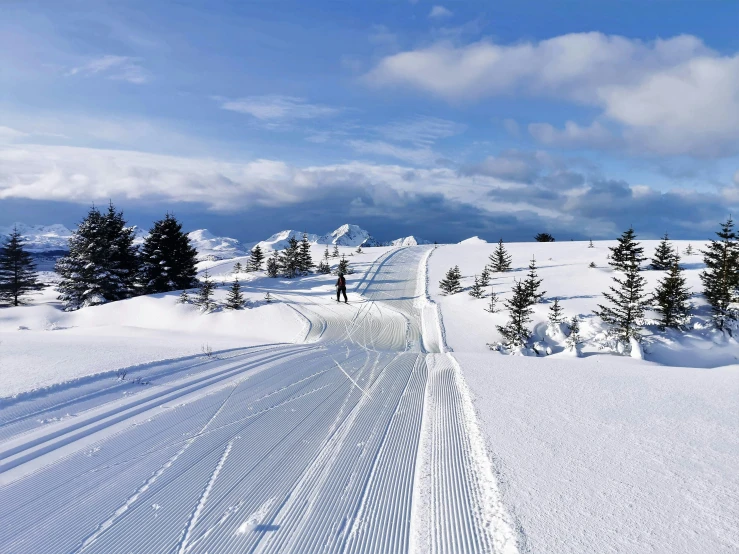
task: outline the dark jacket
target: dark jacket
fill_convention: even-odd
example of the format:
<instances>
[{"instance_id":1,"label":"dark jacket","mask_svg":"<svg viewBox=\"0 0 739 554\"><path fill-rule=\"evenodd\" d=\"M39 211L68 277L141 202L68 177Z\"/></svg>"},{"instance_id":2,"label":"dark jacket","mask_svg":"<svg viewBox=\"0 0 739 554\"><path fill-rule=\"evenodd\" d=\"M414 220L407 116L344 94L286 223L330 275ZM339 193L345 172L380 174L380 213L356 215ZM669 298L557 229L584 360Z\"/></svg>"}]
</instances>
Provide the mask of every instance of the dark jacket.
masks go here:
<instances>
[{"instance_id":1,"label":"dark jacket","mask_svg":"<svg viewBox=\"0 0 739 554\"><path fill-rule=\"evenodd\" d=\"M338 278L336 285L337 287L341 288L346 287L346 280L344 276L342 275L341 274Z\"/></svg>"}]
</instances>

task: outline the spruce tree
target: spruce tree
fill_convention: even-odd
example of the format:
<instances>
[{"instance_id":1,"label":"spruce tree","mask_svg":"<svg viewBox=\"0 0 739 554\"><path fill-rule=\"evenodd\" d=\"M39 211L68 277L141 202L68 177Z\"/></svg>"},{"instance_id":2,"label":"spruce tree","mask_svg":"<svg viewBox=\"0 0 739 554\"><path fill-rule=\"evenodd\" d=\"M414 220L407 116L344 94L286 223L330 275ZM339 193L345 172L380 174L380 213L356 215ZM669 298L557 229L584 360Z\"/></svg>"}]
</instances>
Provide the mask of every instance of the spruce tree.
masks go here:
<instances>
[{"instance_id":1,"label":"spruce tree","mask_svg":"<svg viewBox=\"0 0 739 554\"><path fill-rule=\"evenodd\" d=\"M667 327L676 328L685 323L686 320L690 313L691 307L689 303L690 295L682 269L679 264L679 257L676 256L673 260L672 265L668 274L663 280L659 281L654 296L657 305L656 310L660 315L659 326L663 330Z\"/></svg>"},{"instance_id":2,"label":"spruce tree","mask_svg":"<svg viewBox=\"0 0 739 554\"><path fill-rule=\"evenodd\" d=\"M539 233L534 237L536 242L555 242L555 238L549 233Z\"/></svg>"},{"instance_id":3,"label":"spruce tree","mask_svg":"<svg viewBox=\"0 0 739 554\"><path fill-rule=\"evenodd\" d=\"M215 285L211 279L207 269L206 270L203 275L203 279L200 283L195 303L200 307L201 311L208 312L214 309L215 305L212 299L215 291Z\"/></svg>"},{"instance_id":4,"label":"spruce tree","mask_svg":"<svg viewBox=\"0 0 739 554\"><path fill-rule=\"evenodd\" d=\"M632 258L631 263L624 262L624 278L614 277L613 281L618 285L609 287L611 292L602 293L604 297L610 302L611 306L598 305L599 310L593 312L611 327L617 341L627 344L631 338L640 340L640 331L643 324L644 313L649 303L644 291L646 280L639 272L639 265L636 258Z\"/></svg>"},{"instance_id":5,"label":"spruce tree","mask_svg":"<svg viewBox=\"0 0 739 554\"><path fill-rule=\"evenodd\" d=\"M332 254L333 259L334 258L338 258L340 254L339 253L339 249L337 244L335 244L334 247Z\"/></svg>"},{"instance_id":6,"label":"spruce tree","mask_svg":"<svg viewBox=\"0 0 739 554\"><path fill-rule=\"evenodd\" d=\"M236 262L233 268L232 273L233 274L239 274L243 272L243 268L241 263L240 262Z\"/></svg>"},{"instance_id":7,"label":"spruce tree","mask_svg":"<svg viewBox=\"0 0 739 554\"><path fill-rule=\"evenodd\" d=\"M271 295L269 291L267 291L265 295L264 299L266 303L270 303L273 301L273 297Z\"/></svg>"},{"instance_id":8,"label":"spruce tree","mask_svg":"<svg viewBox=\"0 0 739 554\"><path fill-rule=\"evenodd\" d=\"M145 240L141 250L141 267L139 275L139 282L145 294L159 293L185 289L194 287L197 283L197 251L193 246L187 234L182 231L182 225L174 215L167 213L164 218L155 222Z\"/></svg>"},{"instance_id":9,"label":"spruce tree","mask_svg":"<svg viewBox=\"0 0 739 554\"><path fill-rule=\"evenodd\" d=\"M248 263L248 270L253 272L254 271L262 271L262 264L265 256L260 245L258 244L250 251L250 257Z\"/></svg>"},{"instance_id":10,"label":"spruce tree","mask_svg":"<svg viewBox=\"0 0 739 554\"><path fill-rule=\"evenodd\" d=\"M293 278L301 273L300 244L295 237L290 237L287 247L280 253L278 261L280 275L287 278Z\"/></svg>"},{"instance_id":11,"label":"spruce tree","mask_svg":"<svg viewBox=\"0 0 739 554\"><path fill-rule=\"evenodd\" d=\"M520 280L516 280L512 290L513 294L512 297L504 302L504 306L509 310L509 320L507 324L503 326L497 326L498 330L504 338L504 344L508 347L520 347L525 346L531 335L528 325L531 321L532 312L529 291L524 282Z\"/></svg>"},{"instance_id":12,"label":"spruce tree","mask_svg":"<svg viewBox=\"0 0 739 554\"><path fill-rule=\"evenodd\" d=\"M137 293L136 286L139 270L139 249L134 245L135 233L135 227L128 227L123 217L123 213L115 209L114 205L110 201L107 213L102 217L105 231L105 247L107 251L107 260L106 264L107 276L102 285L102 293L107 301L114 301L132 297Z\"/></svg>"},{"instance_id":13,"label":"spruce tree","mask_svg":"<svg viewBox=\"0 0 739 554\"><path fill-rule=\"evenodd\" d=\"M97 208L93 206L69 239L69 251L67 255L58 259L54 270L62 277L57 289L60 293L59 298L63 303L66 310L75 310L82 307L102 304L109 300L104 295L104 282L108 277L108 261L109 255L104 217Z\"/></svg>"},{"instance_id":14,"label":"spruce tree","mask_svg":"<svg viewBox=\"0 0 739 554\"><path fill-rule=\"evenodd\" d=\"M480 276L480 285L484 288L490 286L491 277L489 268L487 266L483 268L483 269Z\"/></svg>"},{"instance_id":15,"label":"spruce tree","mask_svg":"<svg viewBox=\"0 0 739 554\"><path fill-rule=\"evenodd\" d=\"M694 250L691 244L689 244L684 253L687 255L692 255L694 254Z\"/></svg>"},{"instance_id":16,"label":"spruce tree","mask_svg":"<svg viewBox=\"0 0 739 554\"><path fill-rule=\"evenodd\" d=\"M502 239L500 239L498 245L493 253L489 258L490 262L490 267L493 272L506 272L511 270L512 258L505 249Z\"/></svg>"},{"instance_id":17,"label":"spruce tree","mask_svg":"<svg viewBox=\"0 0 739 554\"><path fill-rule=\"evenodd\" d=\"M469 291L469 295L475 298L482 298L484 295L484 290L481 284L481 282L477 275L475 275L473 285Z\"/></svg>"},{"instance_id":18,"label":"spruce tree","mask_svg":"<svg viewBox=\"0 0 739 554\"><path fill-rule=\"evenodd\" d=\"M448 270L445 278L440 281L439 285L443 293L448 295L455 294L463 290L460 283L461 273L457 265L455 267Z\"/></svg>"},{"instance_id":19,"label":"spruce tree","mask_svg":"<svg viewBox=\"0 0 739 554\"><path fill-rule=\"evenodd\" d=\"M276 252L267 260L266 269L268 277L274 278L278 277L279 273L279 265L277 257L277 253Z\"/></svg>"},{"instance_id":20,"label":"spruce tree","mask_svg":"<svg viewBox=\"0 0 739 554\"><path fill-rule=\"evenodd\" d=\"M556 326L564 322L563 311L562 307L559 303L558 298L554 298L554 303L550 307L548 319L551 326Z\"/></svg>"},{"instance_id":21,"label":"spruce tree","mask_svg":"<svg viewBox=\"0 0 739 554\"><path fill-rule=\"evenodd\" d=\"M337 276L340 272L345 275L349 275L353 273L353 269L349 266L349 262L343 255L338 265L336 272Z\"/></svg>"},{"instance_id":22,"label":"spruce tree","mask_svg":"<svg viewBox=\"0 0 739 554\"><path fill-rule=\"evenodd\" d=\"M235 279L232 284L227 295L226 300L225 307L228 309L243 309L245 302L238 279Z\"/></svg>"},{"instance_id":23,"label":"spruce tree","mask_svg":"<svg viewBox=\"0 0 739 554\"><path fill-rule=\"evenodd\" d=\"M304 233L300 245L298 256L299 273L306 274L310 273L314 266L310 250L310 242L308 241L308 237L306 233Z\"/></svg>"},{"instance_id":24,"label":"spruce tree","mask_svg":"<svg viewBox=\"0 0 739 554\"><path fill-rule=\"evenodd\" d=\"M491 291L490 300L485 310L491 313L497 313L497 308L498 296L495 292L493 287L491 287Z\"/></svg>"},{"instance_id":25,"label":"spruce tree","mask_svg":"<svg viewBox=\"0 0 739 554\"><path fill-rule=\"evenodd\" d=\"M529 272L524 283L525 286L529 294L530 301L532 305L540 303L546 291L539 292L539 288L543 280L539 278L536 272L536 261L533 256L529 266Z\"/></svg>"},{"instance_id":26,"label":"spruce tree","mask_svg":"<svg viewBox=\"0 0 739 554\"><path fill-rule=\"evenodd\" d=\"M183 290L178 298L178 303L185 304L189 303L190 302L190 298L187 292L187 290Z\"/></svg>"},{"instance_id":27,"label":"spruce tree","mask_svg":"<svg viewBox=\"0 0 739 554\"><path fill-rule=\"evenodd\" d=\"M589 244L588 248L594 248L594 245L592 239L589 240Z\"/></svg>"},{"instance_id":28,"label":"spruce tree","mask_svg":"<svg viewBox=\"0 0 739 554\"><path fill-rule=\"evenodd\" d=\"M716 233L720 240L711 240L706 250L702 251L706 268L700 275L704 288L704 293L712 309L713 320L719 329L725 329L727 322L738 319L737 310L733 308L731 304L736 301L739 287L739 243L737 243L737 234L734 230L733 220L729 217L727 221L721 225L721 230Z\"/></svg>"},{"instance_id":29,"label":"spruce tree","mask_svg":"<svg viewBox=\"0 0 739 554\"><path fill-rule=\"evenodd\" d=\"M331 273L330 265L328 263L325 259L322 259L319 263L317 270L319 274L327 274Z\"/></svg>"},{"instance_id":30,"label":"spruce tree","mask_svg":"<svg viewBox=\"0 0 739 554\"><path fill-rule=\"evenodd\" d=\"M324 253L324 260L328 261L330 255L329 252L328 246L326 246Z\"/></svg>"},{"instance_id":31,"label":"spruce tree","mask_svg":"<svg viewBox=\"0 0 739 554\"><path fill-rule=\"evenodd\" d=\"M643 255L643 249L638 242L634 241L636 236L633 228L630 228L618 238L618 244L614 247L608 247L611 252L610 264L615 270L626 272L635 262L638 270L641 263L647 259Z\"/></svg>"},{"instance_id":32,"label":"spruce tree","mask_svg":"<svg viewBox=\"0 0 739 554\"><path fill-rule=\"evenodd\" d=\"M655 250L655 254L651 261L650 267L654 270L663 271L670 269L673 265L673 263L677 256L676 252L668 241L669 237L666 233Z\"/></svg>"},{"instance_id":33,"label":"spruce tree","mask_svg":"<svg viewBox=\"0 0 739 554\"><path fill-rule=\"evenodd\" d=\"M0 248L0 302L7 302L14 306L20 306L23 297L34 291L40 290L44 286L38 283L35 264L31 255L25 251L22 236L15 226L13 230L6 238Z\"/></svg>"},{"instance_id":34,"label":"spruce tree","mask_svg":"<svg viewBox=\"0 0 739 554\"><path fill-rule=\"evenodd\" d=\"M565 342L567 350L575 352L578 356L582 353L580 350L583 342L580 333L579 320L577 316L573 316L569 322L568 321L569 333Z\"/></svg>"}]
</instances>

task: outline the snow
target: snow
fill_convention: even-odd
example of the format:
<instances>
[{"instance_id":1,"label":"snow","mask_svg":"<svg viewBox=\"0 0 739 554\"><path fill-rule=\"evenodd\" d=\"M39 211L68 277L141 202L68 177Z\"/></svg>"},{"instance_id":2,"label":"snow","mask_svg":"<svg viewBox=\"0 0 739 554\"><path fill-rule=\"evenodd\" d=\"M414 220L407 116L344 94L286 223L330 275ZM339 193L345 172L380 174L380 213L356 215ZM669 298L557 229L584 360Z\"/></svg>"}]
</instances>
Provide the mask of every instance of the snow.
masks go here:
<instances>
[{"instance_id":1,"label":"snow","mask_svg":"<svg viewBox=\"0 0 739 554\"><path fill-rule=\"evenodd\" d=\"M317 239L317 244L322 244L329 245L336 244L341 246L356 247L361 245L366 246L379 246L380 244L372 238L369 232L356 225L350 224L344 224L334 231L322 236Z\"/></svg>"},{"instance_id":2,"label":"snow","mask_svg":"<svg viewBox=\"0 0 739 554\"><path fill-rule=\"evenodd\" d=\"M290 239L294 238L299 241L302 240L304 232L303 231L285 230L274 234L267 239L257 243L264 252L283 250L288 247ZM314 234L307 234L309 242L314 244L317 240L318 236Z\"/></svg>"},{"instance_id":3,"label":"snow","mask_svg":"<svg viewBox=\"0 0 739 554\"><path fill-rule=\"evenodd\" d=\"M228 259L246 255L248 249L236 239L228 237L219 237L215 236L206 229L200 229L187 234L193 246L198 251L198 260L210 259L214 260L223 259Z\"/></svg>"},{"instance_id":4,"label":"snow","mask_svg":"<svg viewBox=\"0 0 739 554\"><path fill-rule=\"evenodd\" d=\"M551 554L581 552L736 552L739 547L739 472L739 366L735 365L739 351L736 341L706 330L707 309L700 297L695 297L694 330L684 333L648 327L643 345L633 345L631 357L600 349L601 325L591 314L613 277L605 259L612 242L596 242L592 249L582 242L505 244L513 259L514 272L493 275L493 287L504 299L514 279L524 277L530 257L535 254L546 302L535 307L535 337L547 343L546 322L550 300L558 296L567 316L581 315L581 334L585 340L583 359L561 350L561 337L551 343L556 353L547 357L502 355L486 345L501 340L494 326L505 322L507 316L501 304L499 314L484 312L488 299L475 300L465 292L449 297L439 294L437 284L449 267L460 265L466 289L483 267L495 244L465 243L438 247L430 258L429 277L431 298L440 305L446 339L463 371L492 456L504 502L513 516L523 550ZM684 256L688 241L675 241L682 254L689 286L700 292L701 255ZM651 288L663 272L645 271ZM648 257L658 241L642 241ZM692 241L695 252L704 245ZM592 260L598 268L587 267Z\"/></svg>"},{"instance_id":5,"label":"snow","mask_svg":"<svg viewBox=\"0 0 739 554\"><path fill-rule=\"evenodd\" d=\"M479 236L475 236L461 241L460 240L459 244L466 245L474 245L487 244L487 241L478 237Z\"/></svg>"},{"instance_id":6,"label":"snow","mask_svg":"<svg viewBox=\"0 0 739 554\"><path fill-rule=\"evenodd\" d=\"M431 242L429 241L412 236L401 238L390 241L390 246L402 247L407 246L414 246L431 244Z\"/></svg>"},{"instance_id":7,"label":"snow","mask_svg":"<svg viewBox=\"0 0 739 554\"><path fill-rule=\"evenodd\" d=\"M29 225L18 222L5 227L0 227L0 238L10 234L15 227L21 234L25 243L25 247L27 251L34 253L59 250L67 250L69 237L72 235L72 231L60 224L44 225Z\"/></svg>"}]
</instances>

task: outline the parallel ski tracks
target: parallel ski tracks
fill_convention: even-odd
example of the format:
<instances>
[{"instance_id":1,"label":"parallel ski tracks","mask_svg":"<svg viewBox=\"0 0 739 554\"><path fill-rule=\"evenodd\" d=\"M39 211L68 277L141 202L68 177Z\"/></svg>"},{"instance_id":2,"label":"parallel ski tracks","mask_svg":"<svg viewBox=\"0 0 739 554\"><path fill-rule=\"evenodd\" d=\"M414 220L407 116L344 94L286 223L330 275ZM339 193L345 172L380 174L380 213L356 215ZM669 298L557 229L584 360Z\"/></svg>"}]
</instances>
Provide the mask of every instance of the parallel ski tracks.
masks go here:
<instances>
[{"instance_id":1,"label":"parallel ski tracks","mask_svg":"<svg viewBox=\"0 0 739 554\"><path fill-rule=\"evenodd\" d=\"M436 313L423 304L418 281L428 257L426 248L400 248L381 256L355 288L367 301L339 306L295 293L282 293L282 300L307 321L303 345L274 345L234 352L231 359L166 363L145 372L155 383L121 399L124 384L95 381L19 403L0 415L0 552L124 554L130 552L205 553L348 553L516 552L515 544L474 419L473 409L450 354L428 354L442 348Z\"/></svg>"}]
</instances>

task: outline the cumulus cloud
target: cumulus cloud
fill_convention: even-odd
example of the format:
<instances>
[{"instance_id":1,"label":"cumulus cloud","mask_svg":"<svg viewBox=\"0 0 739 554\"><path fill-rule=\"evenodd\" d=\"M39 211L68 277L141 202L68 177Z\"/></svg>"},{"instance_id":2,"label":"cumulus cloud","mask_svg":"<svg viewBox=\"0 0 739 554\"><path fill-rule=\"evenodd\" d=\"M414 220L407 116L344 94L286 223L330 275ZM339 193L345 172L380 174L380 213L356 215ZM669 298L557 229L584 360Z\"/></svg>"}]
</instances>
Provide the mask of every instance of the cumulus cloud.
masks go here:
<instances>
[{"instance_id":1,"label":"cumulus cloud","mask_svg":"<svg viewBox=\"0 0 739 554\"><path fill-rule=\"evenodd\" d=\"M429 18L444 18L452 16L452 12L448 9L440 5L436 5L432 7L432 8L429 14Z\"/></svg>"},{"instance_id":2,"label":"cumulus cloud","mask_svg":"<svg viewBox=\"0 0 739 554\"><path fill-rule=\"evenodd\" d=\"M612 236L633 222L640 232L656 236L667 230L672 234L693 236L704 228L707 234L739 199L729 190L701 193L681 190L661 191L624 182L589 177L539 153L511 153L484 161L479 167L463 172L444 167L420 168L399 165L353 162L330 165L299 167L277 160L257 160L241 163L150 154L128 151L40 145L0 146L0 200L23 199L79 203L85 205L92 201L133 201L170 206L180 203L201 206L221 214L266 210L270 213L304 213L306 206L320 206L323 218L327 207L339 200L353 216L416 222L432 229L445 214L453 214L458 235L479 228L496 236L504 224L509 238L527 238L519 233L538 227L565 232L574 238Z\"/></svg>"},{"instance_id":3,"label":"cumulus cloud","mask_svg":"<svg viewBox=\"0 0 739 554\"><path fill-rule=\"evenodd\" d=\"M301 98L282 95L266 95L262 96L254 96L231 100L223 100L220 108L248 115L262 121L282 121L319 118L333 116L343 111L339 108L316 104L312 104Z\"/></svg>"},{"instance_id":4,"label":"cumulus cloud","mask_svg":"<svg viewBox=\"0 0 739 554\"><path fill-rule=\"evenodd\" d=\"M132 57L111 55L107 55L92 60L83 65L72 68L65 74L69 77L77 75L88 76L100 74L105 76L110 79L126 81L135 84L142 84L147 82L148 78L143 68L137 59Z\"/></svg>"},{"instance_id":5,"label":"cumulus cloud","mask_svg":"<svg viewBox=\"0 0 739 554\"><path fill-rule=\"evenodd\" d=\"M451 102L458 102L514 93L561 99L581 105L599 108L604 116L625 129L624 137L636 149L645 149L658 154L679 154L714 156L739 151L739 55L722 55L711 50L695 37L683 35L668 39L647 42L593 32L569 34L542 41L502 45L486 40L460 46L446 40L426 47L385 56L365 77L365 81L375 86L404 86L427 92Z\"/></svg>"}]
</instances>

